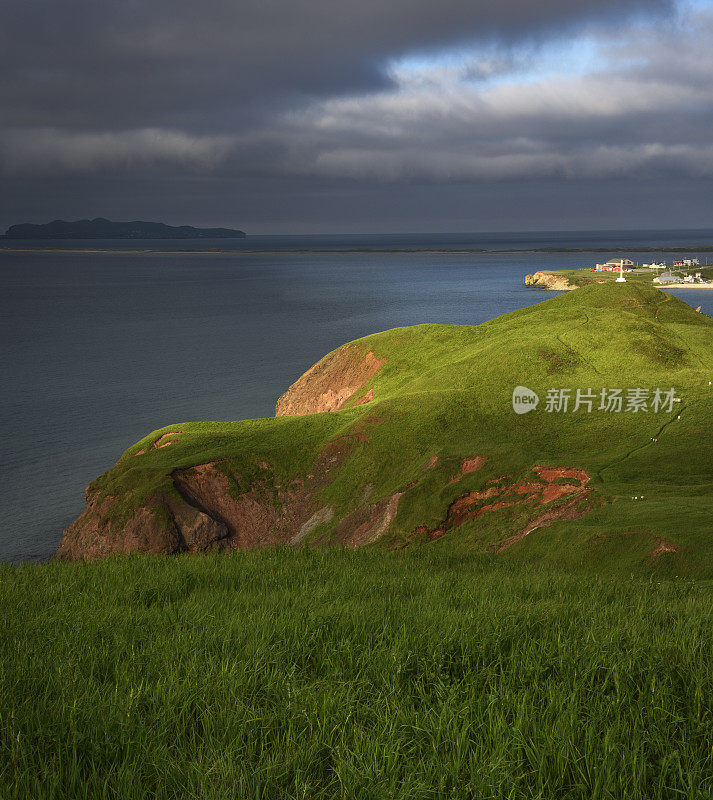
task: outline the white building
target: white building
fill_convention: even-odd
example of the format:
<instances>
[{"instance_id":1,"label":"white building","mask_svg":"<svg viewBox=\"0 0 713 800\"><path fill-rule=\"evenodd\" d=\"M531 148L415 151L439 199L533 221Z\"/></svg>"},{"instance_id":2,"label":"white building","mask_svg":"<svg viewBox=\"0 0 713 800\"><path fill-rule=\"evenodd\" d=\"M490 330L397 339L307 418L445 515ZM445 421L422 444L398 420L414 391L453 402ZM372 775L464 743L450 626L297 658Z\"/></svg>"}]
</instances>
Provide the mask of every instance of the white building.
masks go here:
<instances>
[{"instance_id":1,"label":"white building","mask_svg":"<svg viewBox=\"0 0 713 800\"><path fill-rule=\"evenodd\" d=\"M665 272L653 278L653 283L664 284L674 283L678 283L682 282L682 278L670 272Z\"/></svg>"}]
</instances>

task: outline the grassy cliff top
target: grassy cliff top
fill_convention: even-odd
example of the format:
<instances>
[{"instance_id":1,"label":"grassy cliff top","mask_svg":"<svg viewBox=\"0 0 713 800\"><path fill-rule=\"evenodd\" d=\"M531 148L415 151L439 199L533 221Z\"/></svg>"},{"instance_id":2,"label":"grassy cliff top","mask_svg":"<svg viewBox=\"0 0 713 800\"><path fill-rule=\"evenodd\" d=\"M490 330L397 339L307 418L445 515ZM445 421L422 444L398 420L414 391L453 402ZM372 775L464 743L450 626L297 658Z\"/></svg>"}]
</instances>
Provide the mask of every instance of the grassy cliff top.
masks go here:
<instances>
[{"instance_id":1,"label":"grassy cliff top","mask_svg":"<svg viewBox=\"0 0 713 800\"><path fill-rule=\"evenodd\" d=\"M586 470L599 503L573 525L560 520L534 531L508 550L508 555L552 559L572 566L590 558L602 563L615 553L624 569L641 562L653 542L674 540L677 551L674 568L713 574L713 554L706 521L713 512L713 445L705 433L713 406L713 321L675 297L635 282L590 285L476 326L421 325L374 334L343 346L323 359L325 369L347 357L371 354L385 363L358 389L340 411L244 421L177 423L150 434L127 451L116 465L92 484L91 491L114 501L109 515L120 522L131 517L152 494L174 492L171 474L196 464L217 463L233 483L236 496L258 483L275 491L306 475L325 445L347 435L359 442L332 480L318 489L319 502L335 510L334 523L316 529L324 542L339 517L364 502L403 493L397 517L379 544L392 547L414 544L413 530L436 527L463 491L484 491L489 486L528 482L538 464ZM675 390L676 402L667 409L621 412L597 410L602 390L644 390L653 399L656 389ZM431 546L492 546L502 532L500 514L484 514L477 520L469 520ZM528 387L541 397L536 411L515 415L511 397L516 386ZM546 397L552 388L571 392L569 410L546 412ZM593 392L593 411L572 408L577 390ZM476 456L484 461L477 471L457 477L462 461Z\"/></svg>"},{"instance_id":2,"label":"grassy cliff top","mask_svg":"<svg viewBox=\"0 0 713 800\"><path fill-rule=\"evenodd\" d=\"M602 271L596 271L590 268L574 268L566 269L539 270L540 273L565 278L571 286L580 288L589 285L616 282L620 272ZM687 274L695 275L699 272L704 280L713 280L713 267L707 266L681 267L670 266L662 270L641 269L643 271L625 272L626 282L641 286L655 286L652 279L663 272L670 272L683 276Z\"/></svg>"}]
</instances>

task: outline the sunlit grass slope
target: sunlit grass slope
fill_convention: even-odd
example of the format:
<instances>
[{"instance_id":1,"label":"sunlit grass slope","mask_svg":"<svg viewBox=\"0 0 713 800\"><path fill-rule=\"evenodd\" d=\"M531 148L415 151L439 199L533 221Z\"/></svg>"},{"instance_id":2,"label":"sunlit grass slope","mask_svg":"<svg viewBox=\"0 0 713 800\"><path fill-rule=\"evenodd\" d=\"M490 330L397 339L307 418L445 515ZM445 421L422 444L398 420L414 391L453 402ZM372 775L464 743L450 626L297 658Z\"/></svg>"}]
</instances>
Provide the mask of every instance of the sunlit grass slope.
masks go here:
<instances>
[{"instance_id":1,"label":"sunlit grass slope","mask_svg":"<svg viewBox=\"0 0 713 800\"><path fill-rule=\"evenodd\" d=\"M93 483L97 491L118 499L111 513L128 518L153 492L172 492L171 471L198 463L218 461L245 485L265 477L260 465L268 462L276 486L306 473L324 444L356 430L367 434L331 482L320 490L320 501L337 509L333 524L369 491L374 499L404 491L395 520L377 547L421 546L411 535L418 526L431 527L443 518L452 500L504 475L526 481L538 463L586 469L600 503L576 522L559 521L534 532L508 550L508 558L542 558L570 566L607 567L613 557L648 570L652 566L651 545L659 537L672 541L680 551L657 559L656 569L713 576L713 494L713 438L707 436L713 407L713 320L672 296L643 285L606 283L587 286L477 326L422 325L374 334L349 345L387 361L357 395L374 389L373 401L336 412L225 423L182 423L151 434L128 451L116 466ZM550 388L581 389L674 389L679 401L668 411L634 413L590 412L546 413L544 400ZM486 549L503 537L499 514L468 521L429 547L471 546ZM511 395L516 385L527 386L541 396L538 410L519 416L513 413ZM462 458L475 455L485 457L485 467L454 482L451 478ZM170 448L150 449L158 436L180 427L181 435ZM329 537L330 525L319 527L314 536ZM440 460L431 470L423 467L436 455Z\"/></svg>"}]
</instances>

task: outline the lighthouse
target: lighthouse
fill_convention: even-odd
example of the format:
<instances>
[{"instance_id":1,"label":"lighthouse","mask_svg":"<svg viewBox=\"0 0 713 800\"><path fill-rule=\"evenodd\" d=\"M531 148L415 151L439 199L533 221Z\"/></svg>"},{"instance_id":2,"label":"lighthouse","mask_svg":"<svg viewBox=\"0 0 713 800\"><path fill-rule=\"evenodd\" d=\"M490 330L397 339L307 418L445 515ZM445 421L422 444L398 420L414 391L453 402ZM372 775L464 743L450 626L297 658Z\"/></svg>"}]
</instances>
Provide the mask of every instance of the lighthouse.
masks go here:
<instances>
[{"instance_id":1,"label":"lighthouse","mask_svg":"<svg viewBox=\"0 0 713 800\"><path fill-rule=\"evenodd\" d=\"M618 278L617 277L616 282L626 282L626 280L623 275L623 259L621 259L620 262L620 274Z\"/></svg>"}]
</instances>

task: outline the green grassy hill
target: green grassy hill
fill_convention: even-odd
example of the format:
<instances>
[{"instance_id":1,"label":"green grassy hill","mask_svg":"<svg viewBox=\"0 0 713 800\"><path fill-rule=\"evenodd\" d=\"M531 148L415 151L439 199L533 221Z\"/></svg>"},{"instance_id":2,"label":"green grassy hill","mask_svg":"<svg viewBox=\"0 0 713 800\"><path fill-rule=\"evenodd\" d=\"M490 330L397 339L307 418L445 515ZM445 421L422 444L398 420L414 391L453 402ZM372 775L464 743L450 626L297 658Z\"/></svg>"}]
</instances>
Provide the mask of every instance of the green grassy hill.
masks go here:
<instances>
[{"instance_id":1,"label":"green grassy hill","mask_svg":"<svg viewBox=\"0 0 713 800\"><path fill-rule=\"evenodd\" d=\"M69 559L132 551L165 552L239 548L280 544L389 548L459 548L500 553L503 558L545 562L576 568L713 576L713 493L713 441L706 435L713 405L713 321L675 297L638 283L607 283L588 286L476 326L423 325L377 333L344 346L328 356L292 388L306 408L337 407L335 411L226 423L180 423L152 433L127 451L117 464L89 487L87 512L67 531L58 555ZM674 389L677 401L668 409L620 412L598 410L602 389L636 390ZM541 397L536 411L515 415L511 398L516 385L526 386ZM568 389L572 395L568 412L546 412L546 397L551 389ZM592 412L571 410L577 389L595 394Z\"/></svg>"}]
</instances>

